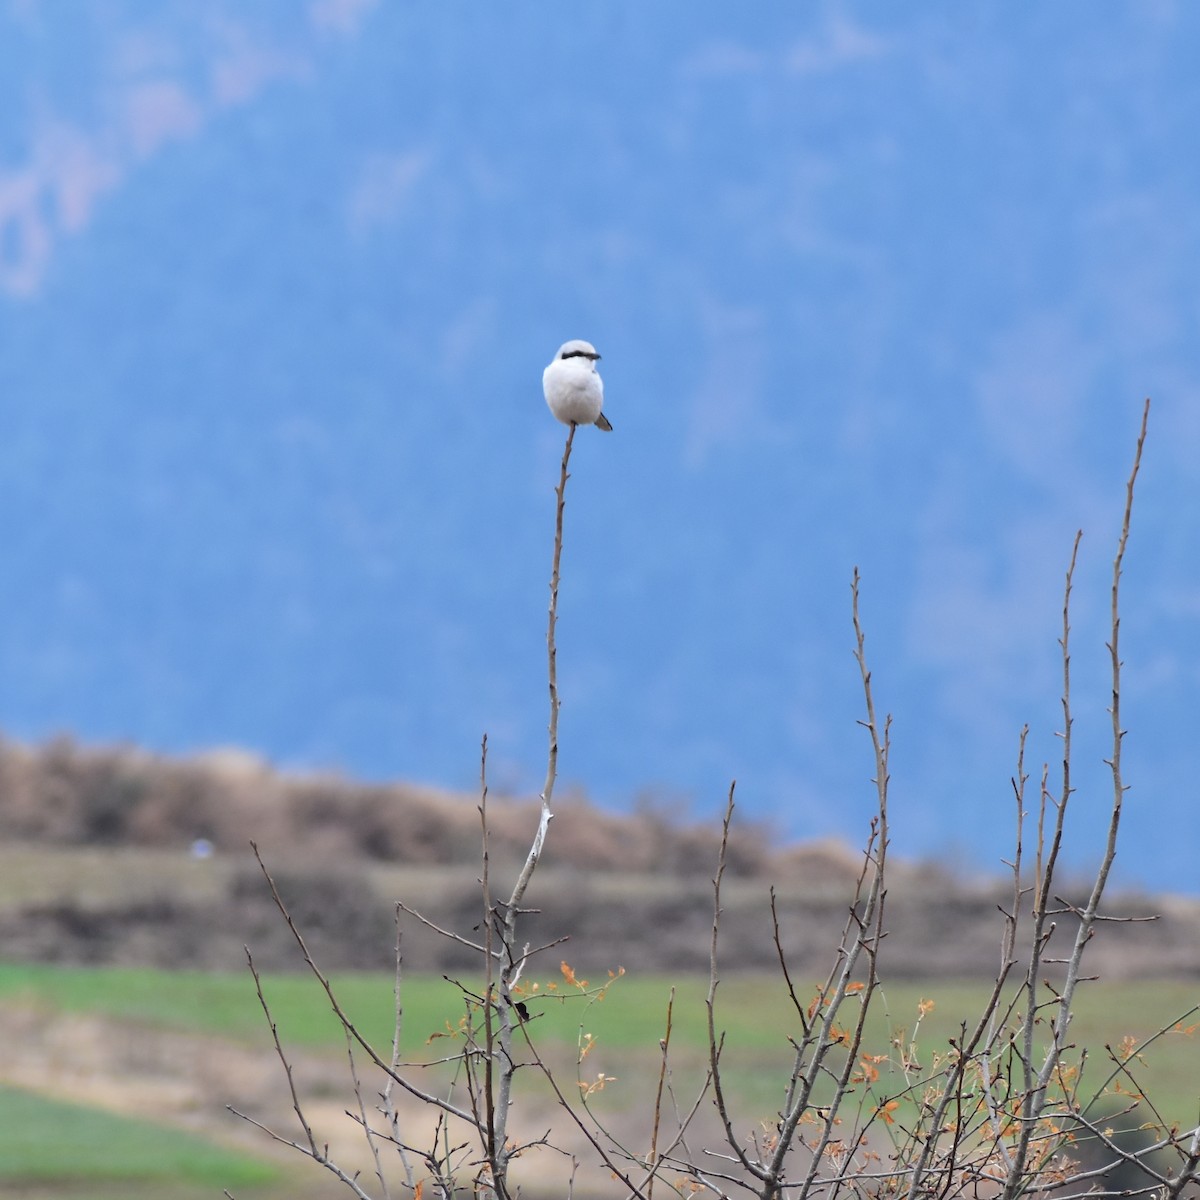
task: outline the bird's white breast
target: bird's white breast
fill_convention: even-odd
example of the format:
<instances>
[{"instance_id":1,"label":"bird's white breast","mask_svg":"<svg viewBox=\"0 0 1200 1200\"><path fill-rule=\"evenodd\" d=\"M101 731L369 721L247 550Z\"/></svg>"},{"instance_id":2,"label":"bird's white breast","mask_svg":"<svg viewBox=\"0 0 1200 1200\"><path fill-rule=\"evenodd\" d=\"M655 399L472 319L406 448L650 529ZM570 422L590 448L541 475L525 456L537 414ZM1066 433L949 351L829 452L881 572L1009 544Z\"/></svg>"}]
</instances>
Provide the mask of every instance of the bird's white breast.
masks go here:
<instances>
[{"instance_id":1,"label":"bird's white breast","mask_svg":"<svg viewBox=\"0 0 1200 1200\"><path fill-rule=\"evenodd\" d=\"M603 384L591 361L582 358L553 361L546 369L543 377L546 400L554 415L564 423L592 424L601 412L603 397Z\"/></svg>"}]
</instances>

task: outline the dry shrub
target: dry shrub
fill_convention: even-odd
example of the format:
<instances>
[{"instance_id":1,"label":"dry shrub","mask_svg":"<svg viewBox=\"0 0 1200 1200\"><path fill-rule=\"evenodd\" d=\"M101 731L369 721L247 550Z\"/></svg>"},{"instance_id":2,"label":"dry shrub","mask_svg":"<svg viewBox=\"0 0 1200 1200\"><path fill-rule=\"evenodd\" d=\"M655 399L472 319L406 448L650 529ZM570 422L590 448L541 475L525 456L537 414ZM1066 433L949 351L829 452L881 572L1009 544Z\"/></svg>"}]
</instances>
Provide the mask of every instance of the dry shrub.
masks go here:
<instances>
[{"instance_id":1,"label":"dry shrub","mask_svg":"<svg viewBox=\"0 0 1200 1200\"><path fill-rule=\"evenodd\" d=\"M480 829L477 798L403 784L363 784L332 773L295 774L277 771L253 755L227 749L174 760L125 746L87 748L62 735L36 748L0 740L0 835L19 841L65 845L184 847L203 837L221 851L242 852L252 839L280 855L406 864L459 865L475 862ZM686 879L713 862L721 838L715 825L685 820L682 806L644 797L632 816L603 811L578 794L567 799L555 819L554 861L583 870L657 873ZM522 861L540 808L538 800L512 797L493 799L490 821L491 850L498 864ZM727 851L730 875L756 878L780 866L764 827L750 825L734 832Z\"/></svg>"}]
</instances>

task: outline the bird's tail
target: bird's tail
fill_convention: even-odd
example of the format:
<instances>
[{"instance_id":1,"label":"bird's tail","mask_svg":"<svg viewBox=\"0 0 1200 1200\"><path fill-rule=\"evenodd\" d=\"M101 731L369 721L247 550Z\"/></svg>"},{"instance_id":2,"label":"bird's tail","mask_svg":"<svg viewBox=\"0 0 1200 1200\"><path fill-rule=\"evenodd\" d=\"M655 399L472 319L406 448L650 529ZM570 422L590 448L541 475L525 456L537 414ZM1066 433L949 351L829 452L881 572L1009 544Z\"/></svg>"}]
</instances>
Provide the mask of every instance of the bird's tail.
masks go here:
<instances>
[{"instance_id":1,"label":"bird's tail","mask_svg":"<svg viewBox=\"0 0 1200 1200\"><path fill-rule=\"evenodd\" d=\"M607 432L611 432L613 428L606 416L602 412L596 417L595 425L600 429Z\"/></svg>"}]
</instances>

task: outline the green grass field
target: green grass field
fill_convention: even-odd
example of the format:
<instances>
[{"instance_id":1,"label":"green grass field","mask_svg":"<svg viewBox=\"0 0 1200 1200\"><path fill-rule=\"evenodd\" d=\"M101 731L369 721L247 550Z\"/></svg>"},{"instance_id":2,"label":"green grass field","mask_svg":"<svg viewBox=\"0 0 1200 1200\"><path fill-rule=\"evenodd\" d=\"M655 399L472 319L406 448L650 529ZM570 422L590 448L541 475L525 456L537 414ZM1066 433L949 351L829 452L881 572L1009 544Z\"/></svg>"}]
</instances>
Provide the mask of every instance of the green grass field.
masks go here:
<instances>
[{"instance_id":1,"label":"green grass field","mask_svg":"<svg viewBox=\"0 0 1200 1200\"><path fill-rule=\"evenodd\" d=\"M139 968L95 968L0 964L0 1002L16 999L68 1012L90 1012L142 1024L264 1043L268 1034L249 974L173 972ZM601 1002L585 1000L559 978L542 977L538 997L528 1000L536 1019L531 1028L543 1040L574 1045L582 1025L606 1048L657 1055L673 981L660 977L620 978ZM1163 1027L1171 1026L1200 1001L1200 985L1185 982L1095 983L1082 984L1071 1030L1075 1045L1089 1047L1093 1059L1103 1058L1103 1046L1129 1036L1142 1042ZM798 1032L798 1021L778 981L771 977L736 976L723 981L718 993L718 1022L725 1033L731 1059L743 1054L755 1062L787 1056L786 1036ZM978 1010L987 989L980 983L928 983L887 985L877 1003L867 1049L883 1054L895 1029L911 1030L922 999L935 1002L920 1028L919 1045L939 1051ZM318 985L306 975L268 975L263 986L283 1040L298 1047L341 1046L342 1034ZM405 1055L419 1055L431 1035L457 1020L463 1009L455 986L438 976L414 976L403 982ZM1167 1106L1194 1113L1200 1083L1200 1034L1171 1033L1147 1052L1153 1078ZM348 974L335 979L339 999L365 1035L381 1047L390 1046L393 1004L392 979L384 975ZM708 981L689 976L675 982L672 1048L685 1057L701 1055L706 1043L704 996Z\"/></svg>"},{"instance_id":2,"label":"green grass field","mask_svg":"<svg viewBox=\"0 0 1200 1200\"><path fill-rule=\"evenodd\" d=\"M183 1200L192 1186L268 1183L270 1170L255 1161L155 1126L62 1107L21 1092L0 1089L0 1185L76 1178L82 1170L94 1181L121 1180L129 1197L150 1186L166 1172L179 1187L168 1194ZM44 1013L89 1013L144 1027L201 1033L266 1048L270 1037L248 973L227 975L128 968L89 968L0 964L0 1003L35 1007ZM580 1031L594 1035L597 1046L584 1071L605 1070L623 1082L601 1104L641 1104L657 1072L672 980L621 977L601 1001L586 1000L560 978L543 977L529 1001L532 1034L561 1069L569 1070ZM738 1108L747 1118L769 1114L780 1095L791 1054L786 1038L798 1032L798 1021L778 981L769 977L730 977L718 991L718 1024L727 1037L723 1061ZM1200 984L1158 982L1141 984L1086 984L1081 987L1071 1040L1089 1048L1089 1077L1098 1086L1103 1077L1104 1047L1128 1036L1143 1041L1200 1002ZM888 1055L893 1036L911 1037L921 1000L935 1002L918 1029L919 1056L926 1065L977 1011L987 990L981 983L889 985L879 999L864 1051ZM1146 1092L1167 1118L1193 1124L1200 1101L1200 1035L1172 1032L1148 1049L1140 1077ZM344 1040L322 992L309 976L269 975L263 983L281 1037L288 1046L340 1052ZM455 1024L463 1008L456 988L441 977L416 976L404 981L404 1051L408 1058L445 1054L449 1043L428 1044L429 1036ZM708 981L692 977L676 980L671 1051L682 1091L702 1078L706 1056L704 997ZM343 1005L368 1038L389 1053L392 1025L392 979L385 975L346 975L334 981ZM59 1133L72 1130L72 1154L65 1158Z\"/></svg>"},{"instance_id":3,"label":"green grass field","mask_svg":"<svg viewBox=\"0 0 1200 1200\"><path fill-rule=\"evenodd\" d=\"M88 1107L52 1101L22 1090L0 1086L0 1183L7 1187L23 1186L87 1184L90 1188L121 1187L128 1196L132 1189L146 1189L146 1194L160 1194L164 1185L201 1188L211 1193L223 1187L236 1188L270 1183L280 1175L274 1167L248 1156L232 1153L192 1135L146 1122L113 1116Z\"/></svg>"}]
</instances>

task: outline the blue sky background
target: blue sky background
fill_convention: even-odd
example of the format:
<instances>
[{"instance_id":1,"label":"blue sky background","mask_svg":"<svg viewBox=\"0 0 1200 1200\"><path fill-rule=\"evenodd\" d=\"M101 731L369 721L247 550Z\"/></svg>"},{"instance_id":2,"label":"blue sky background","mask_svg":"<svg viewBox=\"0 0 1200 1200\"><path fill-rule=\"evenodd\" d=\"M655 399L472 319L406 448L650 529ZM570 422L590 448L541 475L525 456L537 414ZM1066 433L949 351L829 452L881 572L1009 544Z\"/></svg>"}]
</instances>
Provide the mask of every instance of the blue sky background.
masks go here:
<instances>
[{"instance_id":1,"label":"blue sky background","mask_svg":"<svg viewBox=\"0 0 1200 1200\"><path fill-rule=\"evenodd\" d=\"M850 621L849 582L858 564L878 706L894 714L893 817L897 850L989 869L1009 852L1016 737L1028 721L1030 767L1058 757L1062 579L1076 528L1085 530L1075 593L1077 783L1071 866L1096 860L1107 803L1107 616L1112 558L1143 397L1154 403L1125 582L1127 826L1119 873L1124 882L1196 890L1200 614L1200 11L1182 3L728 5L695 1L493 5L327 0L281 3L0 0L0 725L10 737L132 741L168 753L239 744L280 764L472 788L486 730L496 787L536 792L544 769L544 629L556 472L564 435L541 401L540 371L563 339L585 336L600 348L614 435L581 431L570 485L560 635L562 779L605 805L627 806L646 793L714 813L734 777L744 810L789 837L862 836L873 798Z\"/></svg>"}]
</instances>

